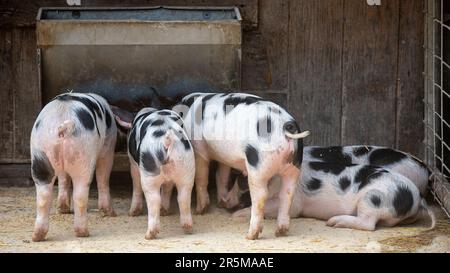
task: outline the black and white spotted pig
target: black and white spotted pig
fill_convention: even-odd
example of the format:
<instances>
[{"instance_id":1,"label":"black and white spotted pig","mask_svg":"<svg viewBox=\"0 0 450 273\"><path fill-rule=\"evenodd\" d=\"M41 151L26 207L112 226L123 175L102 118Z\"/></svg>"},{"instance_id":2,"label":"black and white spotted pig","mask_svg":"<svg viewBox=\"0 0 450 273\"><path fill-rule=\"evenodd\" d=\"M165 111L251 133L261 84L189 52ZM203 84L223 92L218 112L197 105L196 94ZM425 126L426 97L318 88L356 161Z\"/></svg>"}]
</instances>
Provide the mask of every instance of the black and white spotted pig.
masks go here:
<instances>
[{"instance_id":1,"label":"black and white spotted pig","mask_svg":"<svg viewBox=\"0 0 450 273\"><path fill-rule=\"evenodd\" d=\"M327 147L309 146L304 148L304 161L313 161L348 164L360 164L377 166L382 167L390 171L398 173L410 179L418 188L422 195L426 195L429 178L429 174L427 166L409 154L390 148L374 146L337 146Z\"/></svg>"},{"instance_id":2,"label":"black and white spotted pig","mask_svg":"<svg viewBox=\"0 0 450 273\"><path fill-rule=\"evenodd\" d=\"M311 161L344 164L358 164L378 166L390 171L398 173L405 176L416 185L423 196L426 196L429 177L429 173L427 167L421 162L409 154L390 148L374 146L332 146L328 147L312 146L308 146L304 147L303 158L305 163ZM221 201L222 206L229 209L238 209L249 206L248 187L245 182L245 178L240 178L241 184L235 183L236 177L229 181L228 194Z\"/></svg>"},{"instance_id":3,"label":"black and white spotted pig","mask_svg":"<svg viewBox=\"0 0 450 273\"><path fill-rule=\"evenodd\" d=\"M289 214L292 198L300 172L300 165L302 161L303 147L302 139L310 133L300 133L300 129L292 116L276 104L253 95L238 93L227 94L223 93L193 93L183 98L182 102L177 111L183 113L185 128L195 150L196 175L197 213L203 213L209 204L209 198L207 190L208 180L208 168L210 160L214 160L224 165L237 169L248 174L251 198L253 204L249 230L247 239L256 239L262 231L263 224L264 207L268 194L267 184L270 178L278 173L282 178L282 185L280 195L280 206L276 235L285 235L288 231L290 219ZM229 167L220 177L228 181Z\"/></svg>"},{"instance_id":4,"label":"black and white spotted pig","mask_svg":"<svg viewBox=\"0 0 450 273\"><path fill-rule=\"evenodd\" d=\"M158 111L152 108L145 108L138 112L134 120L130 118L117 108L113 108L116 119L120 125L130 130L128 138L128 152L133 183L133 194L130 215L135 216L141 214L143 201L142 196L142 190L147 203L148 215L148 227L145 237L147 239L154 239L160 230L160 211L169 212L171 190L175 184L177 189L180 212L180 222L186 233L192 232L191 196L195 174L195 165L194 152L186 134L181 126L182 122L180 117L174 112L167 110ZM163 199L160 192L162 186Z\"/></svg>"},{"instance_id":5,"label":"black and white spotted pig","mask_svg":"<svg viewBox=\"0 0 450 273\"><path fill-rule=\"evenodd\" d=\"M290 212L291 217L303 217L327 220L327 226L342 228L348 228L373 231L377 225L394 226L403 222L407 223L414 222L422 212L427 212L432 221L432 228L434 228L436 220L434 214L428 207L417 188L409 179L404 176L379 167L367 165L352 165L318 162L304 162L302 166L302 174L297 187ZM265 206L265 217L274 218L278 210L278 205L279 177L274 177L270 183L270 191L272 195ZM249 216L249 208L235 212L234 217Z\"/></svg>"},{"instance_id":6,"label":"black and white spotted pig","mask_svg":"<svg viewBox=\"0 0 450 273\"><path fill-rule=\"evenodd\" d=\"M54 182L58 177L58 196L57 203L60 213L70 213L70 196L69 192L71 181L73 185L74 219L75 232L77 236L84 237L89 235L87 224L87 212L89 188L95 171L98 189L98 206L106 215L114 216L109 190L109 176L112 169L117 130L109 105L103 98L95 94L67 93L58 96L46 105L38 116L32 130L30 143L31 157L31 170L37 193L37 216L32 241L40 241L44 239L49 229L49 215Z\"/></svg>"}]
</instances>

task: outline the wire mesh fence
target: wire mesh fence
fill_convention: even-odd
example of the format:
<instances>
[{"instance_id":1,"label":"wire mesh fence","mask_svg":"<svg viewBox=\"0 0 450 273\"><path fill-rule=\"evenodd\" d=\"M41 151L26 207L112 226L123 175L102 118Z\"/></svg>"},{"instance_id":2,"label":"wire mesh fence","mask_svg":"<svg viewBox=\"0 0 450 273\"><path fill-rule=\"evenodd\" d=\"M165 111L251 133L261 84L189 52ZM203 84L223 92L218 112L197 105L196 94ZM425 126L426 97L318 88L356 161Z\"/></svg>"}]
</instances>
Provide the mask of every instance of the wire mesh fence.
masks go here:
<instances>
[{"instance_id":1,"label":"wire mesh fence","mask_svg":"<svg viewBox=\"0 0 450 273\"><path fill-rule=\"evenodd\" d=\"M432 192L447 214L450 217L450 135L450 23L450 1L446 0L427 0L425 8L425 38L424 42L425 58L425 69L424 73L425 85L425 96L424 100L425 110L425 162L433 173L431 177L431 184Z\"/></svg>"}]
</instances>

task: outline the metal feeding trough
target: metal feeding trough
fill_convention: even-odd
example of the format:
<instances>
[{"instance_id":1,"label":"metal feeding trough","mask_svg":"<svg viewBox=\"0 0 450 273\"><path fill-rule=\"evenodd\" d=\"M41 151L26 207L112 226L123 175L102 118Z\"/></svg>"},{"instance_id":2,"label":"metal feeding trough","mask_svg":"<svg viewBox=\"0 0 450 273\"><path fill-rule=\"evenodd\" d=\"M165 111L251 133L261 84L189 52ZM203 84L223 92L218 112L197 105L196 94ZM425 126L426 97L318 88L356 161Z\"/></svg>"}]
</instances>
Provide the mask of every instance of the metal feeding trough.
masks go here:
<instances>
[{"instance_id":1,"label":"metal feeding trough","mask_svg":"<svg viewBox=\"0 0 450 273\"><path fill-rule=\"evenodd\" d=\"M210 90L214 91L236 89L240 89L241 67L241 17L238 9L233 7L194 7L147 7L145 8L40 8L37 19L37 42L39 59L40 83L42 96L44 104L58 94L70 90L77 92L96 92L107 98L113 104L120 105L131 110L137 110L144 106L162 107L172 103L174 98L187 93ZM158 100L155 92L163 97Z\"/></svg>"}]
</instances>

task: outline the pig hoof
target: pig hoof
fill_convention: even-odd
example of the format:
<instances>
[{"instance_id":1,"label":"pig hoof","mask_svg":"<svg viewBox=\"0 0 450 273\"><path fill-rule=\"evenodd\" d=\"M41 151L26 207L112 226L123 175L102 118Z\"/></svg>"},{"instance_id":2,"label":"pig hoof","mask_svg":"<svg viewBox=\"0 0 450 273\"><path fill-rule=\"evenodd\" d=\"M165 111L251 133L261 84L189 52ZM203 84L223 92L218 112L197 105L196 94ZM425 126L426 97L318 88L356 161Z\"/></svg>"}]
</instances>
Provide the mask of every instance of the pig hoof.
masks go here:
<instances>
[{"instance_id":1,"label":"pig hoof","mask_svg":"<svg viewBox=\"0 0 450 273\"><path fill-rule=\"evenodd\" d=\"M170 213L169 209L161 208L160 211L160 215L162 216L166 216L170 215Z\"/></svg>"},{"instance_id":2,"label":"pig hoof","mask_svg":"<svg viewBox=\"0 0 450 273\"><path fill-rule=\"evenodd\" d=\"M102 211L104 215L105 216L112 217L116 217L117 215L113 209L102 209Z\"/></svg>"},{"instance_id":3,"label":"pig hoof","mask_svg":"<svg viewBox=\"0 0 450 273\"><path fill-rule=\"evenodd\" d=\"M32 236L32 241L37 242L39 242L45 240L45 235L46 237L47 231L45 230L38 230L34 231L34 232Z\"/></svg>"},{"instance_id":4,"label":"pig hoof","mask_svg":"<svg viewBox=\"0 0 450 273\"><path fill-rule=\"evenodd\" d=\"M151 240L156 239L156 237L159 232L159 230L150 230L152 231L147 231L146 236L145 234L145 239L147 240Z\"/></svg>"},{"instance_id":5,"label":"pig hoof","mask_svg":"<svg viewBox=\"0 0 450 273\"><path fill-rule=\"evenodd\" d=\"M142 209L137 208L135 209L131 209L129 212L129 216L134 217L140 216L142 213Z\"/></svg>"},{"instance_id":6,"label":"pig hoof","mask_svg":"<svg viewBox=\"0 0 450 273\"><path fill-rule=\"evenodd\" d=\"M289 230L289 228L285 226L280 226L282 227L278 227L275 233L276 238L277 237L286 236Z\"/></svg>"},{"instance_id":7,"label":"pig hoof","mask_svg":"<svg viewBox=\"0 0 450 273\"><path fill-rule=\"evenodd\" d=\"M254 240L258 239L259 235L260 232L255 232L257 233L248 233L246 237L247 240Z\"/></svg>"},{"instance_id":8,"label":"pig hoof","mask_svg":"<svg viewBox=\"0 0 450 273\"><path fill-rule=\"evenodd\" d=\"M75 231L76 236L79 237L89 237L89 233L88 229L82 228L76 228Z\"/></svg>"},{"instance_id":9,"label":"pig hoof","mask_svg":"<svg viewBox=\"0 0 450 273\"><path fill-rule=\"evenodd\" d=\"M206 206L204 207L197 207L195 213L198 215L202 215L206 213L208 209L208 207Z\"/></svg>"},{"instance_id":10,"label":"pig hoof","mask_svg":"<svg viewBox=\"0 0 450 273\"><path fill-rule=\"evenodd\" d=\"M193 233L193 229L192 224L183 224L182 228L183 228L185 234L191 234Z\"/></svg>"},{"instance_id":11,"label":"pig hoof","mask_svg":"<svg viewBox=\"0 0 450 273\"><path fill-rule=\"evenodd\" d=\"M227 208L227 205L225 201L221 200L217 203L217 207L220 208Z\"/></svg>"},{"instance_id":12,"label":"pig hoof","mask_svg":"<svg viewBox=\"0 0 450 273\"><path fill-rule=\"evenodd\" d=\"M60 205L58 208L58 213L61 214L69 214L71 213L70 208L70 206L64 205Z\"/></svg>"}]
</instances>

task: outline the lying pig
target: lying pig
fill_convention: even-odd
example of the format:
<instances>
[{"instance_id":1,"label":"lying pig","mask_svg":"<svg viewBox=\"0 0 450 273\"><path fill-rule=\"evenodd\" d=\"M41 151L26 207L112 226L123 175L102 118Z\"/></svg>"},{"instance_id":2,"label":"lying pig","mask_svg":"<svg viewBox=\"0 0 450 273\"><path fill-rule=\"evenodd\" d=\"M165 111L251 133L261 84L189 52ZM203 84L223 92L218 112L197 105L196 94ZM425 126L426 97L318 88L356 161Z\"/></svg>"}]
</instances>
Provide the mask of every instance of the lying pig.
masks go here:
<instances>
[{"instance_id":1,"label":"lying pig","mask_svg":"<svg viewBox=\"0 0 450 273\"><path fill-rule=\"evenodd\" d=\"M326 147L308 146L310 147L305 147L303 155L305 161L312 161L347 164L360 164L378 166L403 175L411 180L418 188L421 194L426 195L429 177L429 173L426 165L411 155L394 149L374 146L343 146Z\"/></svg>"},{"instance_id":2,"label":"lying pig","mask_svg":"<svg viewBox=\"0 0 450 273\"><path fill-rule=\"evenodd\" d=\"M89 236L87 224L87 212L89 188L95 171L99 196L98 201L98 208L110 216L115 216L111 203L109 188L109 178L112 167L117 130L109 105L103 98L95 94L66 93L58 96L45 106L38 116L32 129L30 142L31 158L31 173L36 186L37 198L37 216L32 241L40 241L44 239L48 231L49 225L49 214L54 183L57 177L59 193L57 202L60 212L65 213L70 211L69 189L71 181L73 185L73 197L75 217L74 223L76 236L81 237Z\"/></svg>"},{"instance_id":3,"label":"lying pig","mask_svg":"<svg viewBox=\"0 0 450 273\"><path fill-rule=\"evenodd\" d=\"M289 214L293 193L300 173L303 151L303 145L302 138L306 137L309 133L300 133L300 129L293 117L280 107L274 103L253 95L238 93L227 94L223 93L193 93L183 98L182 103L176 108L182 115L185 120L185 129L194 147L195 155L196 173L195 177L197 201L196 213L204 213L209 204L209 198L207 190L208 180L208 168L210 161L214 160L226 165L244 172L248 175L252 203L257 205L252 207L250 226L247 239L257 239L262 230L263 224L264 208L268 195L267 184L270 178L277 174L281 177L282 184L276 236L285 235L289 228L290 219ZM222 175L226 180L228 175Z\"/></svg>"},{"instance_id":4,"label":"lying pig","mask_svg":"<svg viewBox=\"0 0 450 273\"><path fill-rule=\"evenodd\" d=\"M429 173L426 165L409 154L391 148L372 146L334 146L328 147L308 146L304 148L303 157L305 162L315 161L320 162L344 164L350 165L355 164L371 165L381 167L392 172L395 172L405 176L415 184L423 196L426 196L429 177ZM223 183L220 188L226 187L229 191L226 195L220 195L222 199L220 200L219 205L229 209L240 209L249 205L249 200L248 185L247 187L245 178L235 176L231 179L227 180L229 184ZM219 166L217 173L221 170L225 166ZM242 181L239 183L233 183L236 181Z\"/></svg>"},{"instance_id":5,"label":"lying pig","mask_svg":"<svg viewBox=\"0 0 450 273\"><path fill-rule=\"evenodd\" d=\"M132 206L130 210L130 216L139 215L142 210L142 190L147 201L148 215L148 227L145 237L147 239L154 239L160 230L160 210L168 211L170 204L170 193L175 184L178 194L178 202L180 210L180 223L187 234L192 231L191 200L191 194L194 183L195 169L194 153L188 138L181 126L181 118L174 112L167 110L158 111L152 108L145 108L138 112L134 120L128 115L119 109L113 108L117 123L131 131L128 137L128 152L133 183L133 189ZM162 186L163 199L160 192Z\"/></svg>"},{"instance_id":6,"label":"lying pig","mask_svg":"<svg viewBox=\"0 0 450 273\"><path fill-rule=\"evenodd\" d=\"M328 226L339 228L347 228L371 231L375 230L377 225L394 226L400 223L413 223L422 212L427 212L432 221L431 229L435 227L436 219L434 213L428 207L416 186L406 177L379 167L367 165L351 165L317 162L305 162L302 166L302 174L297 187L290 212L290 217L305 217L326 220ZM280 186L279 177L274 177L270 183L269 189L272 194L265 206L265 217L274 218L278 210L278 193ZM235 212L234 217L249 216L249 208Z\"/></svg>"}]
</instances>

